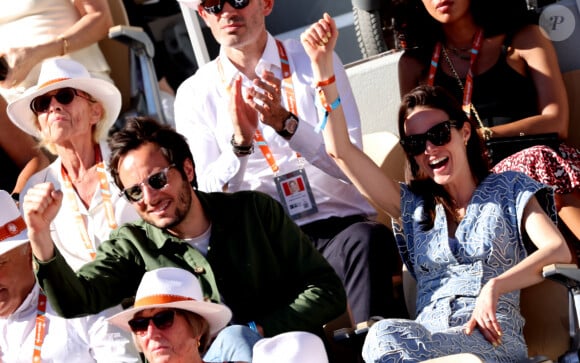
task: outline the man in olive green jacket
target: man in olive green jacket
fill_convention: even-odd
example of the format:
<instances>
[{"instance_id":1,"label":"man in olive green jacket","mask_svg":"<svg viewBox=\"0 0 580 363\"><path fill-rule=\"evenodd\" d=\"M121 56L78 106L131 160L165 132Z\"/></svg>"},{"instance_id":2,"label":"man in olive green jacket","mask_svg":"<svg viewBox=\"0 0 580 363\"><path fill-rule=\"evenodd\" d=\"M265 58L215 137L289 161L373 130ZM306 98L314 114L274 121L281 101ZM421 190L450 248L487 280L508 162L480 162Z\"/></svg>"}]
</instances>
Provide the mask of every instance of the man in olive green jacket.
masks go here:
<instances>
[{"instance_id":1,"label":"man in olive green jacket","mask_svg":"<svg viewBox=\"0 0 580 363\"><path fill-rule=\"evenodd\" d=\"M206 297L229 306L233 313L233 324L248 324L263 336L272 336L286 331L303 330L321 334L322 325L346 311L346 296L340 280L332 268L312 245L308 238L286 214L278 202L260 192L216 193L203 193L196 190L195 168L192 155L184 138L173 130L148 119L129 120L125 128L115 133L109 141L111 149L111 173L116 183L137 210L144 221L122 225L99 247L96 258L75 273L66 263L50 239L49 227L62 201L62 191L56 191L50 183L40 184L31 189L24 198L23 208L35 259L36 276L56 311L66 317L95 313L133 296L144 273L155 268L173 266L184 268L197 275L202 284Z\"/></svg>"}]
</instances>

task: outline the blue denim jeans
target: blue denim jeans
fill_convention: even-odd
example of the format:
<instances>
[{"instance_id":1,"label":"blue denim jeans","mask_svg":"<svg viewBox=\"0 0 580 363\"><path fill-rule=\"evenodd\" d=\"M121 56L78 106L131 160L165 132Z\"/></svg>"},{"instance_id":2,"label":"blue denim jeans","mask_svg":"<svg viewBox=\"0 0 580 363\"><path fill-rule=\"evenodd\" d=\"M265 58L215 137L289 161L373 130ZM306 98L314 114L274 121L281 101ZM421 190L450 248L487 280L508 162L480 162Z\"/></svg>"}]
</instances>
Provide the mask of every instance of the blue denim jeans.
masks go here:
<instances>
[{"instance_id":1,"label":"blue denim jeans","mask_svg":"<svg viewBox=\"0 0 580 363\"><path fill-rule=\"evenodd\" d=\"M263 337L244 325L233 325L225 328L218 334L206 353L203 358L205 362L252 362L252 350L255 343Z\"/></svg>"}]
</instances>

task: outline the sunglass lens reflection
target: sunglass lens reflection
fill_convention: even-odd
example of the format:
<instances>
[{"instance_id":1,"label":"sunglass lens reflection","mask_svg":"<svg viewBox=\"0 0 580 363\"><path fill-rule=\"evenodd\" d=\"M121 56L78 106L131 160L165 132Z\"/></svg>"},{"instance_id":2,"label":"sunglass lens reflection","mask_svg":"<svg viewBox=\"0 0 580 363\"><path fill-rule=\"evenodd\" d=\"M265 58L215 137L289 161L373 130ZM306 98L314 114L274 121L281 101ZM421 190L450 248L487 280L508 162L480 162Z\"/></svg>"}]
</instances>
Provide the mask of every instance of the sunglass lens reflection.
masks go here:
<instances>
[{"instance_id":1,"label":"sunglass lens reflection","mask_svg":"<svg viewBox=\"0 0 580 363\"><path fill-rule=\"evenodd\" d=\"M156 190L160 190L166 186L168 180L167 175L168 169L165 169L148 177L147 184L152 188ZM128 199L134 202L137 202L141 200L143 196L143 190L141 185L135 185L135 186L125 189L124 193Z\"/></svg>"},{"instance_id":2,"label":"sunglass lens reflection","mask_svg":"<svg viewBox=\"0 0 580 363\"><path fill-rule=\"evenodd\" d=\"M451 138L451 121L445 121L434 126L425 133L424 134L410 135L404 138L401 143L405 151L412 156L418 155L424 152L426 148L426 141L428 140L438 147L447 144Z\"/></svg>"},{"instance_id":3,"label":"sunglass lens reflection","mask_svg":"<svg viewBox=\"0 0 580 363\"><path fill-rule=\"evenodd\" d=\"M132 331L137 334L143 333L147 331L150 320L158 329L163 330L169 328L173 325L175 314L175 310L168 310L157 313L151 317L142 317L131 319L128 323Z\"/></svg>"},{"instance_id":4,"label":"sunglass lens reflection","mask_svg":"<svg viewBox=\"0 0 580 363\"><path fill-rule=\"evenodd\" d=\"M46 111L50 106L53 96L60 104L65 105L70 104L73 100L75 96L75 91L71 88L64 88L59 90L55 94L49 95L42 95L35 98L31 103L31 109L36 113L41 113Z\"/></svg>"},{"instance_id":5,"label":"sunglass lens reflection","mask_svg":"<svg viewBox=\"0 0 580 363\"><path fill-rule=\"evenodd\" d=\"M203 7L208 13L215 14L219 14L223 9L224 4L227 2L235 9L243 9L248 5L250 0L208 0L201 2Z\"/></svg>"}]
</instances>

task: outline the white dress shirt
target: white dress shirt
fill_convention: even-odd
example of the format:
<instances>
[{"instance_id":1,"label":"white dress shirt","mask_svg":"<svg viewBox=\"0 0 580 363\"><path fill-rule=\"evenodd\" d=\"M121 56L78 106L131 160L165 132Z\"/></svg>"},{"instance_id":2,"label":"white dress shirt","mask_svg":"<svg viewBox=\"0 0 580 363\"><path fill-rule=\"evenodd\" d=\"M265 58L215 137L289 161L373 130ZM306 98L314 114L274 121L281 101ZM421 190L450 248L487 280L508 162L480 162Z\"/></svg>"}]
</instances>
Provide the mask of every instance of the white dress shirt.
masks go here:
<instances>
[{"instance_id":1,"label":"white dress shirt","mask_svg":"<svg viewBox=\"0 0 580 363\"><path fill-rule=\"evenodd\" d=\"M75 214L65 193L61 207L58 213L50 225L51 235L55 245L73 270L77 270L83 265L91 260L90 252L84 244L75 219ZM107 240L111 231L106 215L105 204L98 184L88 209L81 200L76 192L74 194L79 211L84 220L92 246L96 250L102 241ZM134 221L140 218L135 209L125 198L120 196L120 191L107 171L107 177L116 221L119 226L123 223ZM63 190L63 180L61 172L61 159L57 158L51 165L31 177L27 182L20 196L20 206L22 206L23 198L30 187L39 183L52 182L57 190ZM101 142L100 147L105 167L108 171L108 160L110 152L105 142Z\"/></svg>"},{"instance_id":2,"label":"white dress shirt","mask_svg":"<svg viewBox=\"0 0 580 363\"><path fill-rule=\"evenodd\" d=\"M238 157L234 154L230 143L233 132L233 126L228 110L230 96L226 88L240 72L227 58L222 47L218 58L224 73L219 72L216 60L204 65L192 76L183 82L178 89L175 104L176 130L186 137L194 158L199 189L206 192L223 191L226 185L228 191L249 190L259 190L279 200L272 170L257 145L251 156ZM320 118L320 109L315 106L318 96L315 89L310 60L298 40L285 40L284 44L289 60L300 126L289 142L279 135L269 126L259 123L259 127L280 169L279 176L299 169L298 152L305 160L304 166L318 209L318 213L295 220L300 225L334 216L374 215L375 211L350 182L326 152L322 133L316 133L314 129ZM335 53L334 58L336 80L351 139L356 146L363 148L359 114L344 68ZM262 69L272 71L277 78L282 78L280 58L274 38L269 34L265 50L255 72L260 75ZM243 76L243 87L252 87L251 80ZM286 109L289 109L284 91L282 98Z\"/></svg>"},{"instance_id":3,"label":"white dress shirt","mask_svg":"<svg viewBox=\"0 0 580 363\"><path fill-rule=\"evenodd\" d=\"M119 307L109 309L100 314L79 318L65 319L57 315L48 302L46 312L46 333L41 350L41 363L76 363L99 362L107 363L114 362L141 362L129 333L108 323L104 318L120 311ZM0 362L5 363L32 363L33 352L35 343L35 325L39 292L39 288L36 284L30 293L18 309L12 314L6 318L0 318Z\"/></svg>"}]
</instances>

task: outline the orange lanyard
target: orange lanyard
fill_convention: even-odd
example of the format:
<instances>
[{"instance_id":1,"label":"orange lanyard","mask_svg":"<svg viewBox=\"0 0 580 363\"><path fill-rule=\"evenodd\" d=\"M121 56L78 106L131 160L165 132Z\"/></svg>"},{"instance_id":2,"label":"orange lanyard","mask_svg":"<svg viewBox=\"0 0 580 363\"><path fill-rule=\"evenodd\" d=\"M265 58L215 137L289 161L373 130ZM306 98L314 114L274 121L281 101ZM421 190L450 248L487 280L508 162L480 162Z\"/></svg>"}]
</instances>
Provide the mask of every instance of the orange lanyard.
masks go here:
<instances>
[{"instance_id":1,"label":"orange lanyard","mask_svg":"<svg viewBox=\"0 0 580 363\"><path fill-rule=\"evenodd\" d=\"M480 28L476 34L472 44L470 59L470 65L468 70L464 87L462 106L464 112L469 116L471 113L471 101L473 90L473 66L479 54L483 40L483 32ZM428 80L428 84L432 86L434 85L435 74L438 67L442 46L442 45L439 41L435 47L430 65Z\"/></svg>"},{"instance_id":2,"label":"orange lanyard","mask_svg":"<svg viewBox=\"0 0 580 363\"><path fill-rule=\"evenodd\" d=\"M39 287L39 293L37 307L37 313L35 325L35 341L32 362L37 363L41 362L41 351L44 340L46 333L46 310L47 298L43 291Z\"/></svg>"},{"instance_id":3,"label":"orange lanyard","mask_svg":"<svg viewBox=\"0 0 580 363\"><path fill-rule=\"evenodd\" d=\"M276 43L280 59L283 79L283 86L289 111L298 116L297 106L292 79L292 75L287 54L282 42L276 39ZM256 129L254 136L254 140L258 146L271 169L275 175L279 172L279 168L271 150L259 129ZM218 57L217 61L217 65L223 84L226 84L223 67ZM227 85L226 90L229 94L231 90L231 86ZM298 158L300 159L300 154L296 153Z\"/></svg>"},{"instance_id":4,"label":"orange lanyard","mask_svg":"<svg viewBox=\"0 0 580 363\"><path fill-rule=\"evenodd\" d=\"M65 168L61 164L61 173L63 180L64 191L69 204L73 211L75 222L79 231L82 240L85 247L93 260L96 256L96 251L92 243L82 216L77 203L72 182ZM115 218L113 204L112 204L110 187L107 179L106 172L99 146L96 144L95 149L96 168L99 181L99 185L104 204L105 212L110 229L115 229L117 225Z\"/></svg>"}]
</instances>

